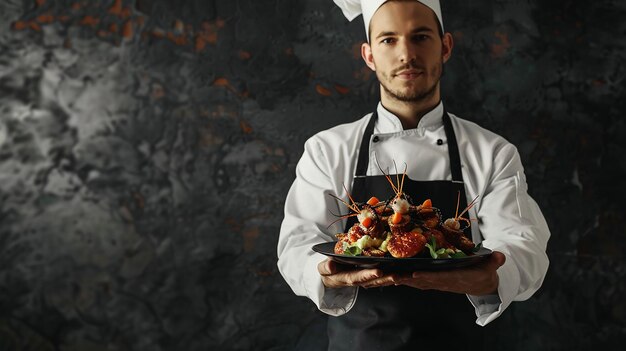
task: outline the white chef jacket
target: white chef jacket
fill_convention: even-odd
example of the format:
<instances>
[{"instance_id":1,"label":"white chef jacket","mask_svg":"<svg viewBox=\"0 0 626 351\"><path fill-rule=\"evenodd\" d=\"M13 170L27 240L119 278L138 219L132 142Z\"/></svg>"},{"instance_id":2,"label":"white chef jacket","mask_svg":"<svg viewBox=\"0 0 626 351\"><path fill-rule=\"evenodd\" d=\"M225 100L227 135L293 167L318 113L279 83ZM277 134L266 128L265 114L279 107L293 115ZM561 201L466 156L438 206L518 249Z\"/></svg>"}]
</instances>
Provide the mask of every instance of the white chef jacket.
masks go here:
<instances>
[{"instance_id":1,"label":"white chef jacket","mask_svg":"<svg viewBox=\"0 0 626 351\"><path fill-rule=\"evenodd\" d=\"M482 242L484 247L502 252L506 257L506 262L497 271L499 282L497 295L467 297L475 308L478 324L483 326L496 318L514 301L527 300L541 286L549 264L546 248L550 233L546 222L537 204L527 193L527 185L517 148L503 138L473 123L450 114L457 140L467 200L480 195L478 202L469 213L472 219L472 235L475 243ZM328 195L333 194L347 200L344 185L350 190L357 163L361 140L371 113L354 122L340 125L316 134L306 142L304 152L296 168L296 177L286 198L284 219L281 226L278 244L278 269L295 294L310 298L321 311L336 317L348 312L357 299L358 287L325 288L316 266L326 257L311 250L314 244L336 240L335 234L343 232L347 220L340 221L328 228L329 224L337 219L332 213L348 213L347 207ZM394 174L393 161L397 163L400 174L407 165L407 176L416 181L433 180L452 180L447 142L439 146L437 140L446 140L442 117L444 109L442 103L420 119L417 128L404 130L399 119L380 104L377 108L378 116L369 147L369 164L366 175L382 175L376 164ZM425 200L430 194L410 194L417 203Z\"/></svg>"}]
</instances>

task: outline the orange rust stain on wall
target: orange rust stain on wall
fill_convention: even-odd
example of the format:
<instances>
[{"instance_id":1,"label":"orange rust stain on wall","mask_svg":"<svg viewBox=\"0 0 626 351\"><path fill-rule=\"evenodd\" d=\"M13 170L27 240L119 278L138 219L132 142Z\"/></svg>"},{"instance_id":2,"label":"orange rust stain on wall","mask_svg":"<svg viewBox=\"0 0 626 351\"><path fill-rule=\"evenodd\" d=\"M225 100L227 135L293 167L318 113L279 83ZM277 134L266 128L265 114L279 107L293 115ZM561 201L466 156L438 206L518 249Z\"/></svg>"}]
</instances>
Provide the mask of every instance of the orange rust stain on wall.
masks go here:
<instances>
[{"instance_id":1,"label":"orange rust stain on wall","mask_svg":"<svg viewBox=\"0 0 626 351\"><path fill-rule=\"evenodd\" d=\"M165 95L165 89L159 84L154 84L152 88L152 94L151 94L154 99L160 99L164 97Z\"/></svg>"},{"instance_id":2,"label":"orange rust stain on wall","mask_svg":"<svg viewBox=\"0 0 626 351\"><path fill-rule=\"evenodd\" d=\"M346 87L336 84L334 87L337 92L343 95L345 95L349 93L350 89Z\"/></svg>"},{"instance_id":3,"label":"orange rust stain on wall","mask_svg":"<svg viewBox=\"0 0 626 351\"><path fill-rule=\"evenodd\" d=\"M246 91L241 92L243 93L238 93L237 91L230 83L227 79L222 77L218 77L213 81L212 85L218 87L223 87L235 94L241 98L245 98L250 94Z\"/></svg>"},{"instance_id":4,"label":"orange rust stain on wall","mask_svg":"<svg viewBox=\"0 0 626 351\"><path fill-rule=\"evenodd\" d=\"M121 18L124 19L130 17L131 13L131 9L128 7L123 7L122 4L122 0L115 0L112 6L109 8L108 13Z\"/></svg>"},{"instance_id":5,"label":"orange rust stain on wall","mask_svg":"<svg viewBox=\"0 0 626 351\"><path fill-rule=\"evenodd\" d=\"M115 0L113 5L110 7L108 12L111 14L118 16L120 16L122 11L122 0Z\"/></svg>"},{"instance_id":6,"label":"orange rust stain on wall","mask_svg":"<svg viewBox=\"0 0 626 351\"><path fill-rule=\"evenodd\" d=\"M12 28L15 30L22 30L30 28L31 29L35 31L41 31L41 28L39 24L34 21L17 21L12 24Z\"/></svg>"},{"instance_id":7,"label":"orange rust stain on wall","mask_svg":"<svg viewBox=\"0 0 626 351\"><path fill-rule=\"evenodd\" d=\"M131 8L127 7L124 7L121 12L120 17L124 19L130 17L132 13Z\"/></svg>"},{"instance_id":8,"label":"orange rust stain on wall","mask_svg":"<svg viewBox=\"0 0 626 351\"><path fill-rule=\"evenodd\" d=\"M134 34L134 30L132 24L133 23L129 20L124 23L122 29L122 36L127 39L132 37Z\"/></svg>"},{"instance_id":9,"label":"orange rust stain on wall","mask_svg":"<svg viewBox=\"0 0 626 351\"><path fill-rule=\"evenodd\" d=\"M218 29L223 27L225 22L221 19L217 19L215 23L212 23L207 21L203 21L200 27L200 29L195 36L194 47L196 51L201 51L205 48L207 44L216 44L218 39Z\"/></svg>"},{"instance_id":10,"label":"orange rust stain on wall","mask_svg":"<svg viewBox=\"0 0 626 351\"><path fill-rule=\"evenodd\" d=\"M13 23L13 29L16 30L23 30L27 28L28 28L29 23L24 21L17 21Z\"/></svg>"},{"instance_id":11,"label":"orange rust stain on wall","mask_svg":"<svg viewBox=\"0 0 626 351\"><path fill-rule=\"evenodd\" d=\"M244 230L243 235L243 242L244 252L249 252L253 251L255 242L258 237L260 233L259 229L258 227L254 227L252 228L248 228Z\"/></svg>"},{"instance_id":12,"label":"orange rust stain on wall","mask_svg":"<svg viewBox=\"0 0 626 351\"><path fill-rule=\"evenodd\" d=\"M495 44L497 43L492 44L491 51L491 53L492 57L497 58L502 57L510 47L510 42L507 33L503 33L498 31L494 35L500 40L500 44Z\"/></svg>"},{"instance_id":13,"label":"orange rust stain on wall","mask_svg":"<svg viewBox=\"0 0 626 351\"><path fill-rule=\"evenodd\" d=\"M243 60L249 60L251 58L251 54L249 52L242 50L240 50L238 54L240 59Z\"/></svg>"},{"instance_id":14,"label":"orange rust stain on wall","mask_svg":"<svg viewBox=\"0 0 626 351\"><path fill-rule=\"evenodd\" d=\"M161 39L165 37L165 33L161 30L157 29L153 31L152 32L152 36L156 38Z\"/></svg>"},{"instance_id":15,"label":"orange rust stain on wall","mask_svg":"<svg viewBox=\"0 0 626 351\"><path fill-rule=\"evenodd\" d=\"M194 49L197 51L201 51L206 47L207 43L201 36L196 36L194 45Z\"/></svg>"},{"instance_id":16,"label":"orange rust stain on wall","mask_svg":"<svg viewBox=\"0 0 626 351\"><path fill-rule=\"evenodd\" d=\"M244 134L251 134L253 131L252 127L246 122L244 121L240 121L240 127Z\"/></svg>"},{"instance_id":17,"label":"orange rust stain on wall","mask_svg":"<svg viewBox=\"0 0 626 351\"><path fill-rule=\"evenodd\" d=\"M184 23L180 20L175 20L173 26L175 30L180 32L184 31Z\"/></svg>"},{"instance_id":18,"label":"orange rust stain on wall","mask_svg":"<svg viewBox=\"0 0 626 351\"><path fill-rule=\"evenodd\" d=\"M226 78L220 77L221 78L216 78L213 83L214 86L221 86L226 87L230 86L229 82Z\"/></svg>"},{"instance_id":19,"label":"orange rust stain on wall","mask_svg":"<svg viewBox=\"0 0 626 351\"><path fill-rule=\"evenodd\" d=\"M169 32L167 34L167 38L172 42L177 45L182 46L188 45L188 41L186 36L182 35L174 35L173 33Z\"/></svg>"},{"instance_id":20,"label":"orange rust stain on wall","mask_svg":"<svg viewBox=\"0 0 626 351\"><path fill-rule=\"evenodd\" d=\"M39 26L40 25L34 22L30 22L29 25L29 27L33 30L38 32L41 31L41 27Z\"/></svg>"},{"instance_id":21,"label":"orange rust stain on wall","mask_svg":"<svg viewBox=\"0 0 626 351\"><path fill-rule=\"evenodd\" d=\"M86 15L88 16L83 17L83 19L79 22L81 25L92 26L92 27L97 26L100 21L100 19L90 15Z\"/></svg>"},{"instance_id":22,"label":"orange rust stain on wall","mask_svg":"<svg viewBox=\"0 0 626 351\"><path fill-rule=\"evenodd\" d=\"M60 14L56 17L48 13L40 15L33 20L22 20L14 22L11 28L15 30L22 30L31 29L37 31L41 31L40 25L52 23L56 20L62 22L72 22L81 26L93 27L96 36L103 37L109 37L113 34L118 34L127 39L133 37L139 29L144 26L145 20L144 16L133 15L132 7L124 6L124 0L115 0L109 5L99 5L95 3L84 1L76 1L71 4L69 13ZM174 28L170 31L159 28L143 31L140 36L145 39L151 36L155 38L171 40L175 45L184 46L193 45L196 51L202 51L209 44L215 45L218 40L218 31L226 25L226 21L219 18L214 21L203 21L199 28L191 24L187 24L180 20L176 20L173 24ZM106 15L112 15L124 20L123 24L110 17L105 18L95 14L80 15L74 12L86 7L103 10ZM250 59L251 54L241 50L239 54L242 60ZM37 6L43 5L46 0L36 0ZM115 39L118 46L120 41Z\"/></svg>"},{"instance_id":23,"label":"orange rust stain on wall","mask_svg":"<svg viewBox=\"0 0 626 351\"><path fill-rule=\"evenodd\" d=\"M332 94L332 92L328 89L324 87L319 84L317 84L315 88L318 94L319 94L323 96L331 96Z\"/></svg>"},{"instance_id":24,"label":"orange rust stain on wall","mask_svg":"<svg viewBox=\"0 0 626 351\"><path fill-rule=\"evenodd\" d=\"M36 18L37 22L44 24L48 24L53 22L54 21L54 17L52 15L48 14L42 14Z\"/></svg>"}]
</instances>

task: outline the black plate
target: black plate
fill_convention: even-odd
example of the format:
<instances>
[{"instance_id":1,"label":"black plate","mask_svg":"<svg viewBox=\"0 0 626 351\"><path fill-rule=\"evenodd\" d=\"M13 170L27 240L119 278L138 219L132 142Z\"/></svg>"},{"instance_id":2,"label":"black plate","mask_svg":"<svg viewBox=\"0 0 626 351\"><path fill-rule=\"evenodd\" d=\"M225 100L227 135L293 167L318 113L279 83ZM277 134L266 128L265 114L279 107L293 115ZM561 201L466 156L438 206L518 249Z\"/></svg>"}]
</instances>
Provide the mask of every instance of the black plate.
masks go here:
<instances>
[{"instance_id":1,"label":"black plate","mask_svg":"<svg viewBox=\"0 0 626 351\"><path fill-rule=\"evenodd\" d=\"M446 270L460 268L474 265L480 263L491 255L492 251L486 248L480 248L479 251L469 256L462 258L436 259L420 257L408 258L379 257L359 256L349 256L334 253L335 242L328 242L314 245L312 249L317 252L327 256L332 260L344 264L354 266L358 268L379 268L385 270L406 271L429 270Z\"/></svg>"}]
</instances>

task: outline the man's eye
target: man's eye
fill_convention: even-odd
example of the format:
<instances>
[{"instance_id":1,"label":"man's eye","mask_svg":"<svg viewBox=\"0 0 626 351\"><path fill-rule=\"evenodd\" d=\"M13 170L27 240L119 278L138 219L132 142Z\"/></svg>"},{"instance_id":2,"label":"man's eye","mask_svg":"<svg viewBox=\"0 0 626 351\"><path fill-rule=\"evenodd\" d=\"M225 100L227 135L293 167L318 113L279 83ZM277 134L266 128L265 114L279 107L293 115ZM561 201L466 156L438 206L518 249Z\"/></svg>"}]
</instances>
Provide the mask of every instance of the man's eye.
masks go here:
<instances>
[{"instance_id":1,"label":"man's eye","mask_svg":"<svg viewBox=\"0 0 626 351\"><path fill-rule=\"evenodd\" d=\"M393 41L393 38L386 38L382 40L381 43L385 44L389 44L393 43L394 39Z\"/></svg>"},{"instance_id":2,"label":"man's eye","mask_svg":"<svg viewBox=\"0 0 626 351\"><path fill-rule=\"evenodd\" d=\"M414 41L416 42L420 42L425 40L428 39L428 35L421 34L419 35L415 35L413 38Z\"/></svg>"}]
</instances>

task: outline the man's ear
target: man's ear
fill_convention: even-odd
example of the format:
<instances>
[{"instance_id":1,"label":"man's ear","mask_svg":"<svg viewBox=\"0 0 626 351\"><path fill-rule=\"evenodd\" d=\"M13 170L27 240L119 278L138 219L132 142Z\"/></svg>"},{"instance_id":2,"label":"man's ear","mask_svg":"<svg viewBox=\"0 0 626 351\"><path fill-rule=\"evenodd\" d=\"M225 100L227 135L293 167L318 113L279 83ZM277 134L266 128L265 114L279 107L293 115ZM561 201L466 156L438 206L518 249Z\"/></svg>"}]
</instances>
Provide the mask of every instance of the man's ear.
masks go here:
<instances>
[{"instance_id":1,"label":"man's ear","mask_svg":"<svg viewBox=\"0 0 626 351\"><path fill-rule=\"evenodd\" d=\"M374 61L373 55L372 54L371 45L368 43L363 43L361 47L361 53L362 57L366 64L372 71L376 71L376 67Z\"/></svg>"},{"instance_id":2,"label":"man's ear","mask_svg":"<svg viewBox=\"0 0 626 351\"><path fill-rule=\"evenodd\" d=\"M451 57L454 44L452 35L449 33L445 33L442 39L442 59L444 63L448 61Z\"/></svg>"}]
</instances>

